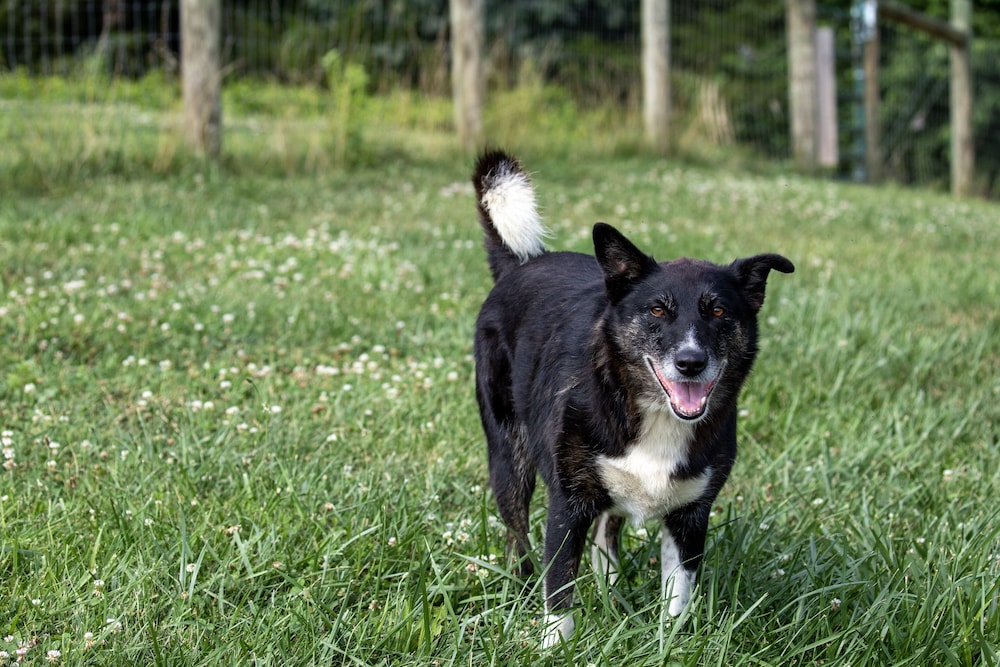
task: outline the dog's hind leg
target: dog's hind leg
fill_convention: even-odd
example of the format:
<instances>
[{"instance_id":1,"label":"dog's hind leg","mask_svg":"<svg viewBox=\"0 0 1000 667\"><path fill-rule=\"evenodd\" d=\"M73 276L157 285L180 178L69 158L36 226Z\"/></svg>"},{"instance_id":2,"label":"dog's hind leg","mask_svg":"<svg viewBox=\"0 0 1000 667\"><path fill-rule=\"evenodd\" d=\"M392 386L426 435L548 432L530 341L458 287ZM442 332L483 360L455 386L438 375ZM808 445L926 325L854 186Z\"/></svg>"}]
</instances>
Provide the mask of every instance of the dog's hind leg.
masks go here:
<instances>
[{"instance_id":1,"label":"dog's hind leg","mask_svg":"<svg viewBox=\"0 0 1000 667\"><path fill-rule=\"evenodd\" d=\"M617 581L619 573L619 538L624 519L605 512L595 522L592 536L591 559L595 572L599 577L606 578L609 584L614 585Z\"/></svg>"},{"instance_id":2,"label":"dog's hind leg","mask_svg":"<svg viewBox=\"0 0 1000 667\"><path fill-rule=\"evenodd\" d=\"M546 568L544 584L545 598L545 628L543 636L543 647L550 647L570 638L574 631L575 625L571 610L575 581L592 517L584 517L571 511L567 500L551 488L545 537L545 556Z\"/></svg>"},{"instance_id":3,"label":"dog's hind leg","mask_svg":"<svg viewBox=\"0 0 1000 667\"><path fill-rule=\"evenodd\" d=\"M490 481L500 514L508 530L507 557L514 562L518 574L523 577L529 577L535 571L530 557L529 520L529 507L536 483L536 471L529 461L524 450L523 434L517 429L498 427L497 431L488 437Z\"/></svg>"},{"instance_id":4,"label":"dog's hind leg","mask_svg":"<svg viewBox=\"0 0 1000 667\"><path fill-rule=\"evenodd\" d=\"M476 394L488 449L489 479L500 514L508 530L507 558L514 561L518 574L525 577L530 576L534 569L530 558L529 523L529 506L536 482L536 470L528 455L525 428L517 421L511 390L511 373L509 353L492 327L480 327L477 331L475 346L476 368Z\"/></svg>"}]
</instances>

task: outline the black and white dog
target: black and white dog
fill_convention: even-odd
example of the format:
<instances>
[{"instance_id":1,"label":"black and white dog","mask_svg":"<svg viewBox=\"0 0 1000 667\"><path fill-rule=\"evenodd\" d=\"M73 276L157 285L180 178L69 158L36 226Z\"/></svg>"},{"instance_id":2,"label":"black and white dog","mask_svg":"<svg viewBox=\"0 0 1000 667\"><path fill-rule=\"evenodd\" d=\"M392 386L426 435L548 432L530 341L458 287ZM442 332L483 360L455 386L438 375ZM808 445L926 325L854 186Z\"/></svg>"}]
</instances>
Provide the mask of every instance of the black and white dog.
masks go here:
<instances>
[{"instance_id":1,"label":"black and white dog","mask_svg":"<svg viewBox=\"0 0 1000 667\"><path fill-rule=\"evenodd\" d=\"M575 253L546 251L532 184L516 159L496 150L482 155L473 176L488 260L495 284L478 317L475 336L476 390L488 447L490 483L508 532L508 551L523 575L533 572L529 552L529 505L538 473L550 489L544 543L546 628L542 645L551 646L573 634L574 622L570 611L574 582L589 529L596 519L592 549L595 568L614 581L618 564L618 534L625 518L638 524L654 518L662 521L661 567L663 596L670 615L679 615L688 601L703 552L710 510L734 463L736 451L737 398L757 353L757 315L763 303L769 270L792 273L794 264L778 254L763 254L735 261L726 267L689 258L657 263L611 226L598 222L592 230L596 257Z\"/></svg>"}]
</instances>

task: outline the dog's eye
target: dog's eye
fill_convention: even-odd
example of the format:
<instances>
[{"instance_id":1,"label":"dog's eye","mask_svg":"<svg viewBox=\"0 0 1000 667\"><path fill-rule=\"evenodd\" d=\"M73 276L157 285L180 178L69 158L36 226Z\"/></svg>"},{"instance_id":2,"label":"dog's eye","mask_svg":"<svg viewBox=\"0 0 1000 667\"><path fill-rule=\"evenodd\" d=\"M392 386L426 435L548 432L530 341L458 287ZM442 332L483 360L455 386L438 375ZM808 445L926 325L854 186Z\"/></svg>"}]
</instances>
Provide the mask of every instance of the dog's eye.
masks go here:
<instances>
[{"instance_id":1,"label":"dog's eye","mask_svg":"<svg viewBox=\"0 0 1000 667\"><path fill-rule=\"evenodd\" d=\"M658 318L662 317L666 314L666 310L663 306L655 305L650 308L650 312L653 316Z\"/></svg>"},{"instance_id":2,"label":"dog's eye","mask_svg":"<svg viewBox=\"0 0 1000 667\"><path fill-rule=\"evenodd\" d=\"M718 318L722 317L725 313L725 309L720 306L715 306L711 312L714 317Z\"/></svg>"}]
</instances>

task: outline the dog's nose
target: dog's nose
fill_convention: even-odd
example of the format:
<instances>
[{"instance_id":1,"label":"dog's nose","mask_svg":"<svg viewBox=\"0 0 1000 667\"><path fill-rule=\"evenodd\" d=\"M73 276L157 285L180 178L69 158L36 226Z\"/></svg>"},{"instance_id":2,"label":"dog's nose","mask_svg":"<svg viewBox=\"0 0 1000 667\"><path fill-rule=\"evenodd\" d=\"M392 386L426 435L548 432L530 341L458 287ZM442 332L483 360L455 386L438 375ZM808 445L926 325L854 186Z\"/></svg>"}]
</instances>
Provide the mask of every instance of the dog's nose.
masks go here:
<instances>
[{"instance_id":1,"label":"dog's nose","mask_svg":"<svg viewBox=\"0 0 1000 667\"><path fill-rule=\"evenodd\" d=\"M685 348L678 351L675 357L674 364L676 369L683 375L687 377L693 377L698 375L706 368L708 361L708 356L705 351L699 348Z\"/></svg>"}]
</instances>

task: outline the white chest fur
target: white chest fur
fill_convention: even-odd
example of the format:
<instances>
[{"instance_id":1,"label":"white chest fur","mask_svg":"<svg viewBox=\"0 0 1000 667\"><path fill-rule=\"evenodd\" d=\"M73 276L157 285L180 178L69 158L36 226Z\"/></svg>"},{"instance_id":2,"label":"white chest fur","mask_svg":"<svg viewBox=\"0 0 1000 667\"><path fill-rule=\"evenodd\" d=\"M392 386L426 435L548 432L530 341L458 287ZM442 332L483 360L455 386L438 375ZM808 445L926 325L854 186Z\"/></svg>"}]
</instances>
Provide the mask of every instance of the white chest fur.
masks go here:
<instances>
[{"instance_id":1,"label":"white chest fur","mask_svg":"<svg viewBox=\"0 0 1000 667\"><path fill-rule=\"evenodd\" d=\"M601 456L598 461L600 472L614 504L611 513L623 516L637 524L653 519L660 519L670 511L694 501L704 493L711 475L711 468L696 477L679 478L675 475L684 462L687 448L693 436L695 425L682 422L666 410L648 409L645 413L642 432L622 457Z\"/></svg>"}]
</instances>

